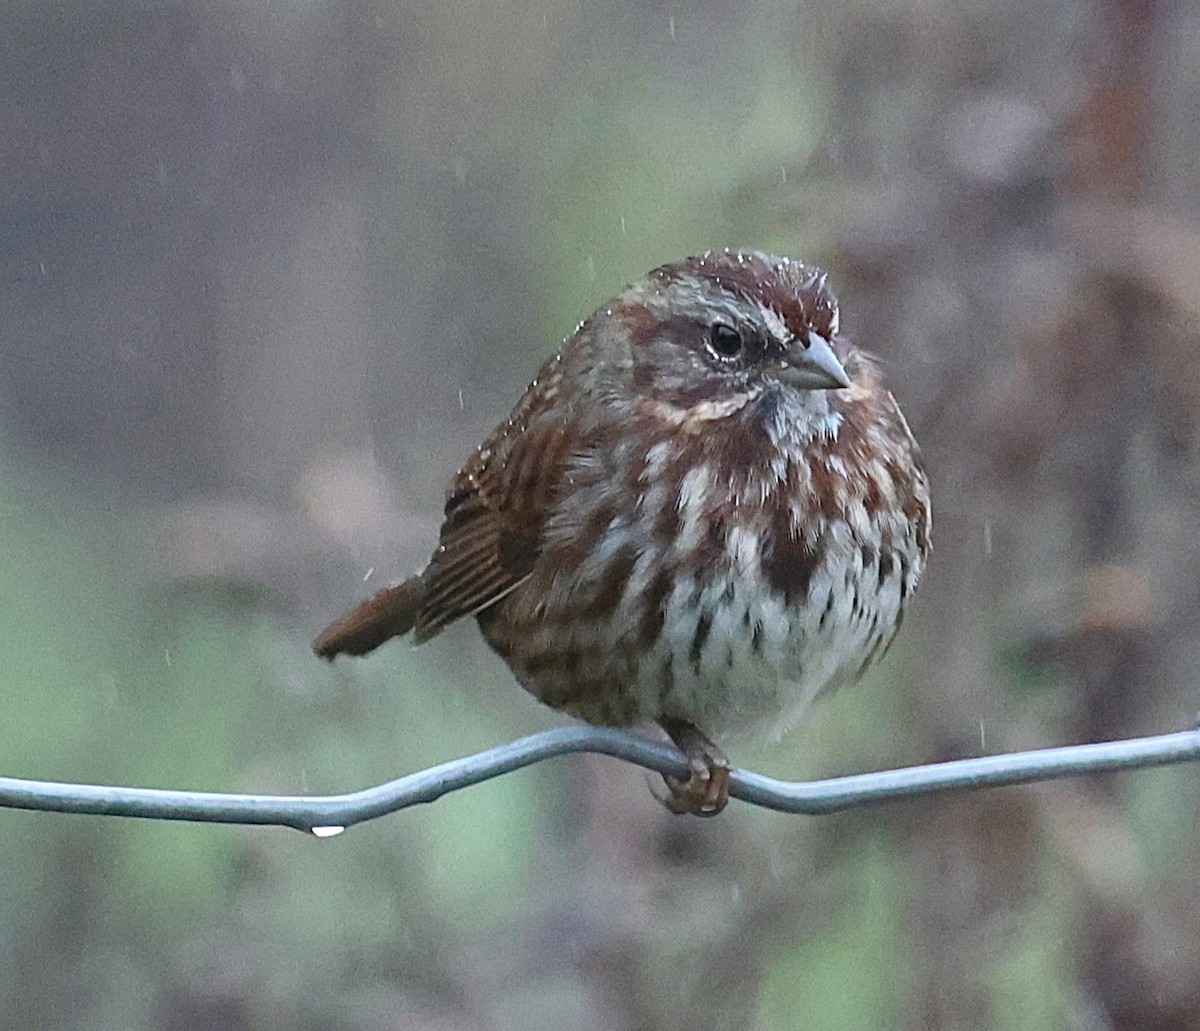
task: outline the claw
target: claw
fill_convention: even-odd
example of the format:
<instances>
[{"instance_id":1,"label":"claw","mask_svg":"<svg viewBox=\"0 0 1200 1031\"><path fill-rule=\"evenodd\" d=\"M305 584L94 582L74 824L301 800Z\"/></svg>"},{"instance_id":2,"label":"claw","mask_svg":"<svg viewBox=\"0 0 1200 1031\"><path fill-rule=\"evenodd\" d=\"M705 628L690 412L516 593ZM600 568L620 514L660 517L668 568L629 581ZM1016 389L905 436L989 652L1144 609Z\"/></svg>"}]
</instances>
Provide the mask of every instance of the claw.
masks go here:
<instances>
[{"instance_id":1,"label":"claw","mask_svg":"<svg viewBox=\"0 0 1200 1031\"><path fill-rule=\"evenodd\" d=\"M663 719L660 724L674 742L687 756L690 773L686 779L664 776L665 790L651 788L653 794L672 813L708 817L716 815L724 809L729 797L730 764L723 752L692 724L681 720Z\"/></svg>"}]
</instances>

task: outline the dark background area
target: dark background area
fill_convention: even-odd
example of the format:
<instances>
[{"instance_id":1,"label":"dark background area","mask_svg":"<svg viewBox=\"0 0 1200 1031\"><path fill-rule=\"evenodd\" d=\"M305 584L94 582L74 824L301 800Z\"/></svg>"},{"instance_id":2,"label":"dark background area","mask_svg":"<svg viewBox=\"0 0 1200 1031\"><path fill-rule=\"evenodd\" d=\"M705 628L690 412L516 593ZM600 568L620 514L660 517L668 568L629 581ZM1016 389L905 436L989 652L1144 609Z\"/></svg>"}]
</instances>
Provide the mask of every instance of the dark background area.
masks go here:
<instances>
[{"instance_id":1,"label":"dark background area","mask_svg":"<svg viewBox=\"0 0 1200 1031\"><path fill-rule=\"evenodd\" d=\"M15 3L0 9L0 770L14 776L219 790L348 791L554 724L465 625L418 651L396 644L362 664L320 665L307 642L328 617L422 562L434 539L445 483L562 337L596 305L654 265L713 246L755 246L829 267L847 331L879 356L925 450L935 489L935 555L897 647L870 681L823 704L780 744L736 750L736 763L791 779L1183 728L1200 708L1200 119L1200 9L1150 0L646 4L626 0L420 3ZM924 800L830 818L784 818L735 803L715 822L671 818L650 800L644 773L599 757L557 760L320 842L287 832L0 811L0 1024L18 1028L313 1029L973 1028L1171 1031L1200 1027L1200 918L1196 770L1181 768Z\"/></svg>"}]
</instances>

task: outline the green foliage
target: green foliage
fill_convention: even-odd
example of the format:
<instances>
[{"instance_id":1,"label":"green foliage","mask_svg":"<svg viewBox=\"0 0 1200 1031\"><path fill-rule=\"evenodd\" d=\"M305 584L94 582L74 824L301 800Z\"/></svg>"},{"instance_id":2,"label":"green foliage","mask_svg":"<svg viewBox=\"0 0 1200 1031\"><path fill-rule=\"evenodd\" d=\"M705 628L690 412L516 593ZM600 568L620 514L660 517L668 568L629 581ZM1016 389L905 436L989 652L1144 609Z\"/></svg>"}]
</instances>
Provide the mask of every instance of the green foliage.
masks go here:
<instances>
[{"instance_id":1,"label":"green foliage","mask_svg":"<svg viewBox=\"0 0 1200 1031\"><path fill-rule=\"evenodd\" d=\"M334 686L311 687L324 667L308 661L297 672L291 657L307 650L268 617L230 608L228 592L164 591L155 570L137 557L147 530L140 521L84 509L78 499L40 485L35 495L11 472L3 478L6 517L0 525L1 591L11 599L9 631L0 644L15 689L3 693L0 733L7 773L48 778L218 790L333 791L368 785L496 742L496 717L457 698L447 672L401 650L369 663ZM81 857L68 879L87 885L88 932L99 941L126 942L90 971L100 982L141 965L168 979L180 955L153 944L222 927L222 950L264 939L289 941L287 951L267 950L258 961L262 975L303 995L328 982L332 969L348 975L392 952L417 967L428 948L511 918L528 894L536 815L530 777L515 777L323 843L280 830L74 818L4 812L12 832L0 836L0 860L8 871L0 889L0 953L36 933L60 903L66 874L59 856Z\"/></svg>"},{"instance_id":2,"label":"green foliage","mask_svg":"<svg viewBox=\"0 0 1200 1031\"><path fill-rule=\"evenodd\" d=\"M781 38L768 36L751 41L760 55L751 74L732 67L699 78L686 72L674 77L634 65L597 83L584 76L587 87L570 96L547 139L538 208L547 216L538 223L542 298L558 324L589 312L602 297L658 264L713 247L743 245L791 250L797 243L786 227L756 227L752 238L745 238L746 226L731 221L724 201L731 183L763 174L778 178L785 163L803 163L821 140L823 97L788 53Z\"/></svg>"},{"instance_id":3,"label":"green foliage","mask_svg":"<svg viewBox=\"0 0 1200 1031\"><path fill-rule=\"evenodd\" d=\"M900 1026L913 976L909 964L913 954L906 946L906 912L909 895L908 876L904 864L883 836L864 840L853 857L846 857L838 878L842 903L827 924L804 928L803 936L776 960L764 979L759 1015L766 1028L790 1031L795 1028L837 1028L841 1031L874 1031L879 1028Z\"/></svg>"},{"instance_id":4,"label":"green foliage","mask_svg":"<svg viewBox=\"0 0 1200 1031\"><path fill-rule=\"evenodd\" d=\"M1072 974L1067 957L1072 925L1071 886L1064 879L1060 884L1046 884L1047 889L1036 905L1028 907L1017 924L1007 926L1002 945L983 974L989 999L989 1028L993 1031L1049 1031L1071 1025L1071 998L1067 988Z\"/></svg>"}]
</instances>

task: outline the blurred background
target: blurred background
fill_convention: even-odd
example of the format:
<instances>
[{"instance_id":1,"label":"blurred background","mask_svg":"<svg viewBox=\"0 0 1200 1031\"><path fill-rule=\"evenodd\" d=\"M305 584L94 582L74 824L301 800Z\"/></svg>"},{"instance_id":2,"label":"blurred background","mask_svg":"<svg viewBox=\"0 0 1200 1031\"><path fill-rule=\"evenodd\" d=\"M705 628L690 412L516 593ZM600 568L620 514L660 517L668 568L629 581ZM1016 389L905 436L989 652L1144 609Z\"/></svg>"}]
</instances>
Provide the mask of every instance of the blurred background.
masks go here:
<instances>
[{"instance_id":1,"label":"blurred background","mask_svg":"<svg viewBox=\"0 0 1200 1031\"><path fill-rule=\"evenodd\" d=\"M218 790L325 792L359 788L559 722L522 693L468 624L419 651L395 644L363 663L319 664L307 644L323 622L427 557L449 477L580 317L651 266L713 246L755 246L825 264L842 301L843 327L879 356L925 450L935 489L935 555L897 647L871 681L833 698L779 745L738 750L734 761L789 780L1187 727L1200 707L1200 119L1200 8L1150 0L860 0L691 4L624 0L117 3L10 0L0 12L0 766L6 775ZM1199 773L1191 767L930 799L831 818L784 818L735 803L715 822L671 818L649 798L645 773L599 757L557 760L320 842L289 832L0 811L0 1025L13 1028L328 1029L1192 1029L1200 1026Z\"/></svg>"}]
</instances>

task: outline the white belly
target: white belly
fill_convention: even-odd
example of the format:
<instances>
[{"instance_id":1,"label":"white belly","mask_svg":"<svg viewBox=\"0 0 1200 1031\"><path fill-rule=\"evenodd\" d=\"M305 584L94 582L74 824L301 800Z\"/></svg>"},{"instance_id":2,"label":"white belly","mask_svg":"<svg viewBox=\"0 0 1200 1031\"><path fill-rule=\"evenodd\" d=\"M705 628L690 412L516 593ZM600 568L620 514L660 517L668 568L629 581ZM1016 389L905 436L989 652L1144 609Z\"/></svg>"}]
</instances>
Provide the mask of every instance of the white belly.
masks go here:
<instances>
[{"instance_id":1,"label":"white belly","mask_svg":"<svg viewBox=\"0 0 1200 1031\"><path fill-rule=\"evenodd\" d=\"M812 578L806 599L787 607L782 594L769 588L761 576L731 571L698 592L695 578L681 578L666 600L662 633L650 653L635 666L633 693L649 719L664 715L687 720L717 736L767 733L777 737L797 722L816 695L855 678L881 653L897 629L904 599L911 591L919 570L897 559L885 565L890 575L880 576L878 563L864 569L861 549L850 545L830 553Z\"/></svg>"}]
</instances>

